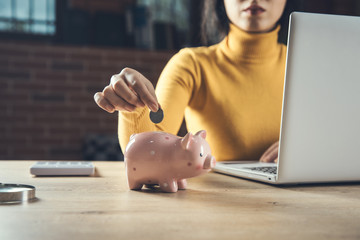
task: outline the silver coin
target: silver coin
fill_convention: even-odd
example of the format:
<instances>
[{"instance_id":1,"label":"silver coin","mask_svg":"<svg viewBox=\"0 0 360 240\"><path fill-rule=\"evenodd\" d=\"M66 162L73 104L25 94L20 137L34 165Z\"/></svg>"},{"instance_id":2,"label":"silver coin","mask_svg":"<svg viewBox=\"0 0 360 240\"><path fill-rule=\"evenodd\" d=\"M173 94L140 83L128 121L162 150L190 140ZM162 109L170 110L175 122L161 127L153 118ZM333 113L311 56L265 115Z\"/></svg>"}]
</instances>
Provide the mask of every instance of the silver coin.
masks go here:
<instances>
[{"instance_id":1,"label":"silver coin","mask_svg":"<svg viewBox=\"0 0 360 240\"><path fill-rule=\"evenodd\" d=\"M160 107L157 112L150 111L150 118L153 123L157 124L161 122L163 120L164 116L163 110Z\"/></svg>"}]
</instances>

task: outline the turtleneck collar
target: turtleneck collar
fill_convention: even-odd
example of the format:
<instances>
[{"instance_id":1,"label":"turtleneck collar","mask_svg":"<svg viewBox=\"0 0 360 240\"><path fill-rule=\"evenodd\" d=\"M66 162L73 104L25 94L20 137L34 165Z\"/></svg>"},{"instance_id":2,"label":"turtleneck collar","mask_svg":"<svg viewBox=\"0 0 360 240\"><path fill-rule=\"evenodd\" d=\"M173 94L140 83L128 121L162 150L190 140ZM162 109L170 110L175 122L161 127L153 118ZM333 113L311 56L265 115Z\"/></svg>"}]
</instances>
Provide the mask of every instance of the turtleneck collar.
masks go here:
<instances>
[{"instance_id":1,"label":"turtleneck collar","mask_svg":"<svg viewBox=\"0 0 360 240\"><path fill-rule=\"evenodd\" d=\"M230 25L229 34L225 38L220 44L225 54L231 58L237 60L251 60L262 59L270 57L274 57L274 54L278 53L280 46L278 42L278 33L280 29L280 25L273 30L269 32L263 33L249 33L242 30L233 24L231 22Z\"/></svg>"}]
</instances>

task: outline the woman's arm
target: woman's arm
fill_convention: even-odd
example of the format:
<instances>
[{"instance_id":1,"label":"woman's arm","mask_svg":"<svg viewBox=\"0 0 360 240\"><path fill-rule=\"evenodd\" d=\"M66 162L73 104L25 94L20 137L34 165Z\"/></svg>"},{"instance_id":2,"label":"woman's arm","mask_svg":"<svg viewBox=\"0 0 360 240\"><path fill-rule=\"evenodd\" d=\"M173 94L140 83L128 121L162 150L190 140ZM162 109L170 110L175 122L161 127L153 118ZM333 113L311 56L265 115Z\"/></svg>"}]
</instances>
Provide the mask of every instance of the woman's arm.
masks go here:
<instances>
[{"instance_id":1,"label":"woman's arm","mask_svg":"<svg viewBox=\"0 0 360 240\"><path fill-rule=\"evenodd\" d=\"M194 83L196 76L195 65L192 57L190 51L182 50L169 61L162 73L157 84L155 92L153 89L151 82L135 70L127 68L119 74L112 77L110 85L106 87L102 93L95 94L95 100L100 107L109 112L119 111L118 134L119 139L122 150L124 151L131 135L135 133L150 131L165 131L173 134L177 133L181 125L184 115L184 111L190 100L193 92ZM149 109L156 111L160 105L164 112L164 118L161 123L155 124L150 121L149 114Z\"/></svg>"}]
</instances>

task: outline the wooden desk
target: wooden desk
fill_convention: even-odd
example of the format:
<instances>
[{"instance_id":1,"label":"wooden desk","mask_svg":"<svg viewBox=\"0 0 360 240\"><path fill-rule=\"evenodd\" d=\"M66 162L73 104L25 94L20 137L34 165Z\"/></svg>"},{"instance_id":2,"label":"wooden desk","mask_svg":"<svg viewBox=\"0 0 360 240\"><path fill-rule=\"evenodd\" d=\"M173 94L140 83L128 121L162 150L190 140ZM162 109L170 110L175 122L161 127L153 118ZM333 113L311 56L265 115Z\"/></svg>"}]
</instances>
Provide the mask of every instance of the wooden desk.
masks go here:
<instances>
[{"instance_id":1,"label":"wooden desk","mask_svg":"<svg viewBox=\"0 0 360 240\"><path fill-rule=\"evenodd\" d=\"M123 162L95 162L98 177L32 177L29 173L29 167L35 162L31 161L0 161L0 182L31 184L37 188L36 194L39 199L37 202L19 205L0 205L0 240L34 239L38 240L63 239L99 239L103 240L114 239L179 239L183 240L194 239L306 239L360 239L360 184L324 185L281 188L213 173L188 180L188 190L171 193L162 193L151 191L131 191L127 188Z\"/></svg>"}]
</instances>

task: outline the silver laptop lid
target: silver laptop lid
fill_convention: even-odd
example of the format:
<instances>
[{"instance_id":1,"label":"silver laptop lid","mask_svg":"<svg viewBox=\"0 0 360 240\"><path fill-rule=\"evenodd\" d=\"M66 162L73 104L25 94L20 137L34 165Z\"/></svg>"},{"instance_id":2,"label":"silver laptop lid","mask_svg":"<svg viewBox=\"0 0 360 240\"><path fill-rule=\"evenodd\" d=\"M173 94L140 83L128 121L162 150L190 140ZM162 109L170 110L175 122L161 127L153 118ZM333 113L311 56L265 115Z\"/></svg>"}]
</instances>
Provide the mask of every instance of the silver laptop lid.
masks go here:
<instances>
[{"instance_id":1,"label":"silver laptop lid","mask_svg":"<svg viewBox=\"0 0 360 240\"><path fill-rule=\"evenodd\" d=\"M351 181L360 180L360 50L360 17L343 16L303 13L292 13L290 21L290 30L288 42L287 64L285 80L283 110L280 143L278 178L279 182L312 182Z\"/></svg>"}]
</instances>

